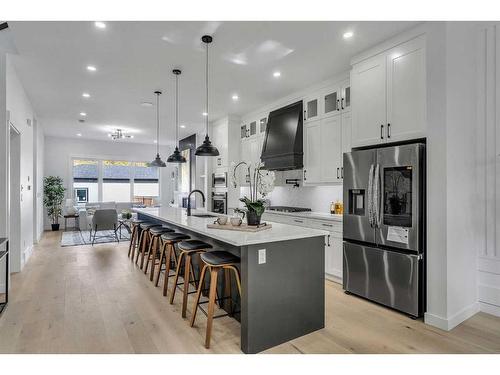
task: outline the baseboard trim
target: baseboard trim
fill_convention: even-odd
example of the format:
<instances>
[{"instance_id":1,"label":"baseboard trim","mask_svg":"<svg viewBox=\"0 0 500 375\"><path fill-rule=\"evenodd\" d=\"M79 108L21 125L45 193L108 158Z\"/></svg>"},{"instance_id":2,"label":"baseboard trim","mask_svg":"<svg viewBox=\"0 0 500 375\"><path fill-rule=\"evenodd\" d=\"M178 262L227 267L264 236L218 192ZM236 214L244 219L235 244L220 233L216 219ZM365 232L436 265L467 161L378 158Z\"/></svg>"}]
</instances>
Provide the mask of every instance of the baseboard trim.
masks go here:
<instances>
[{"instance_id":1,"label":"baseboard trim","mask_svg":"<svg viewBox=\"0 0 500 375\"><path fill-rule=\"evenodd\" d=\"M455 314L448 318L444 318L430 313L425 313L424 318L425 323L446 331L449 331L474 315L480 311L480 306L478 302L474 302L474 303L464 308Z\"/></svg>"},{"instance_id":2,"label":"baseboard trim","mask_svg":"<svg viewBox=\"0 0 500 375\"><path fill-rule=\"evenodd\" d=\"M494 305L487 303L483 302L479 302L480 307L480 311L485 313L499 317L500 317L500 306Z\"/></svg>"}]
</instances>

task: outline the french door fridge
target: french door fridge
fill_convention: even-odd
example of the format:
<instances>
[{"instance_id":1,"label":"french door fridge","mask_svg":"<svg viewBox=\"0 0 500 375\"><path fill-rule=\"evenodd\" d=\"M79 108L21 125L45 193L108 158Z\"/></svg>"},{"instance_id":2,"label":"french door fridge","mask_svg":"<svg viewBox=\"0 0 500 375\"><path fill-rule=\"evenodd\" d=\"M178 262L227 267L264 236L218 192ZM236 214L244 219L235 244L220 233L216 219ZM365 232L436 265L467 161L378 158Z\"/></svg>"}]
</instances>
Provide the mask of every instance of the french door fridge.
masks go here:
<instances>
[{"instance_id":1,"label":"french door fridge","mask_svg":"<svg viewBox=\"0 0 500 375\"><path fill-rule=\"evenodd\" d=\"M362 150L358 150L344 154L344 181L343 190L344 196L343 235L344 242L343 253L343 288L347 291L404 312L415 317L421 316L425 308L424 272L425 238L425 145L421 143Z\"/></svg>"}]
</instances>

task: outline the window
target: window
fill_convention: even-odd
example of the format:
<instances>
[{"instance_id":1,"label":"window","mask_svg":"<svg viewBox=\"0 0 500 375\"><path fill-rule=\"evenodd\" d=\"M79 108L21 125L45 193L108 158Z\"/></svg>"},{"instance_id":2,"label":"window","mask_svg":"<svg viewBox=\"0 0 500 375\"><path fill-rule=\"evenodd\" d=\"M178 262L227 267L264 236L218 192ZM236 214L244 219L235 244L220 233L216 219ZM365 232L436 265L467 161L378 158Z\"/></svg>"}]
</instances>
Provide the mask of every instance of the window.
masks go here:
<instances>
[{"instance_id":1,"label":"window","mask_svg":"<svg viewBox=\"0 0 500 375\"><path fill-rule=\"evenodd\" d=\"M150 167L144 162L136 162L134 170L134 188L133 192L134 194L133 199L135 203L150 206L154 205L154 200L159 197L159 173L158 168Z\"/></svg>"},{"instance_id":2,"label":"window","mask_svg":"<svg viewBox=\"0 0 500 375\"><path fill-rule=\"evenodd\" d=\"M99 200L98 174L98 161L94 160L74 159L73 162L73 181L74 195L77 203L95 202Z\"/></svg>"},{"instance_id":3,"label":"window","mask_svg":"<svg viewBox=\"0 0 500 375\"><path fill-rule=\"evenodd\" d=\"M147 162L136 162L112 160L73 159L73 196L77 203L82 204L104 201L127 202L135 202L136 205L145 206L151 206L157 204L159 196L159 169L154 167L149 167Z\"/></svg>"},{"instance_id":4,"label":"window","mask_svg":"<svg viewBox=\"0 0 500 375\"><path fill-rule=\"evenodd\" d=\"M125 161L120 161L104 160L102 163L102 173L103 177L102 190L102 201L131 202L131 180L133 163Z\"/></svg>"}]
</instances>

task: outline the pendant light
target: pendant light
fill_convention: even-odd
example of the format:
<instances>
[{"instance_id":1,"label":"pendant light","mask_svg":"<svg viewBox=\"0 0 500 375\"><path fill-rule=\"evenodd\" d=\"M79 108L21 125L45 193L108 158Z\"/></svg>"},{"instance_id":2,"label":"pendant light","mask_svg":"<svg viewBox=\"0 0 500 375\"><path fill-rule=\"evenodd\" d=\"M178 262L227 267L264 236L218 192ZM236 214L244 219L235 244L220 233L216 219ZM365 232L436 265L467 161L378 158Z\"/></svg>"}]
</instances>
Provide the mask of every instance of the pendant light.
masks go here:
<instances>
[{"instance_id":1,"label":"pendant light","mask_svg":"<svg viewBox=\"0 0 500 375\"><path fill-rule=\"evenodd\" d=\"M160 91L155 91L154 93L157 97L156 101L157 123L157 143L156 141L157 147L157 153L155 158L150 164L151 167L166 167L166 163L161 160L159 152L159 143L160 145L159 136L160 125L159 114L159 96L163 93Z\"/></svg>"},{"instance_id":2,"label":"pendant light","mask_svg":"<svg viewBox=\"0 0 500 375\"><path fill-rule=\"evenodd\" d=\"M212 145L208 135L209 125L209 68L208 64L209 60L208 50L209 50L208 46L213 41L212 37L208 35L203 35L202 40L206 45L206 112L206 135L203 143L196 149L195 156L218 156L219 152L217 148Z\"/></svg>"},{"instance_id":3,"label":"pendant light","mask_svg":"<svg viewBox=\"0 0 500 375\"><path fill-rule=\"evenodd\" d=\"M179 75L181 74L181 70L177 69L173 69L173 74L175 74L176 82L176 101L175 116L176 136L175 143L176 141L176 146L173 154L168 157L167 162L170 163L185 163L186 161L185 157L181 154L178 147L179 137L178 131L179 127L178 119L179 105L179 90L178 83Z\"/></svg>"}]
</instances>

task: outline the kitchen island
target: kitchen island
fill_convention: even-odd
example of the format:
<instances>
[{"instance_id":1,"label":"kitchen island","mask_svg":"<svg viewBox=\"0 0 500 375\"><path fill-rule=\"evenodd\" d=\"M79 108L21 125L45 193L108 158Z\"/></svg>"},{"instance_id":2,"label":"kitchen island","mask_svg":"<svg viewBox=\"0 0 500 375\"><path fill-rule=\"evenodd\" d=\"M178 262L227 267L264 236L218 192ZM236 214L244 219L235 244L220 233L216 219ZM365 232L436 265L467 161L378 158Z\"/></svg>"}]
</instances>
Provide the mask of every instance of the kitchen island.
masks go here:
<instances>
[{"instance_id":1,"label":"kitchen island","mask_svg":"<svg viewBox=\"0 0 500 375\"><path fill-rule=\"evenodd\" d=\"M192 216L187 216L184 209L168 207L134 209L138 214L138 218L165 224L196 239L210 243L214 249L228 250L241 258L240 266L242 294L240 302L240 312L234 316L241 322L241 348L244 353L256 353L319 329L324 328L325 317L324 294L325 269L324 242L328 232L297 226L278 223L272 223L272 228L255 233L212 229L207 228L207 224L212 224L217 215L208 213L214 217L199 217L195 215L207 215L206 211L192 210Z\"/></svg>"}]
</instances>

